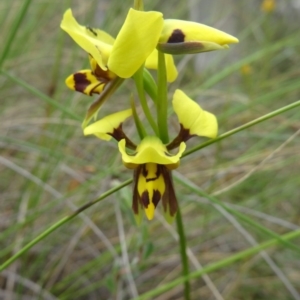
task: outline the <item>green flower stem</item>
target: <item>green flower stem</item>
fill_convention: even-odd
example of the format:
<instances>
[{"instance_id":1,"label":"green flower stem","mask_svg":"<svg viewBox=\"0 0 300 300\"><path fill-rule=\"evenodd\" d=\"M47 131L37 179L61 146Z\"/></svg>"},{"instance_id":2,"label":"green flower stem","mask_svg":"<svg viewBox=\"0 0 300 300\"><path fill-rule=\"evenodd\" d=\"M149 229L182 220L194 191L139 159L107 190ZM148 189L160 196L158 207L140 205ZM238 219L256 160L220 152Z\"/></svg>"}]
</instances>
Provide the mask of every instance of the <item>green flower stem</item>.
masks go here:
<instances>
[{"instance_id":1,"label":"green flower stem","mask_svg":"<svg viewBox=\"0 0 300 300\"><path fill-rule=\"evenodd\" d=\"M144 10L143 0L134 0L134 9L142 11Z\"/></svg>"},{"instance_id":2,"label":"green flower stem","mask_svg":"<svg viewBox=\"0 0 300 300\"><path fill-rule=\"evenodd\" d=\"M156 106L157 96L157 87L156 83L154 79L150 73L146 68L144 68L143 73L143 80L144 88L146 92L154 102Z\"/></svg>"},{"instance_id":3,"label":"green flower stem","mask_svg":"<svg viewBox=\"0 0 300 300\"><path fill-rule=\"evenodd\" d=\"M164 53L158 51L158 69L157 71L158 81L157 101L156 99L157 106L157 122L159 130L159 136L162 141L166 144L169 140L168 133L168 127L167 122L168 118L167 113L168 108L167 93L167 81L166 72L165 57Z\"/></svg>"},{"instance_id":4,"label":"green flower stem","mask_svg":"<svg viewBox=\"0 0 300 300\"><path fill-rule=\"evenodd\" d=\"M196 271L191 273L187 276L183 276L176 279L166 284L160 286L150 291L145 293L134 299L135 300L139 300L154 299L154 297L159 295L170 290L175 287L189 280L198 278L205 274L218 270L232 264L233 263L244 259L274 245L278 244L278 239L272 239L268 241L247 249L239 252L224 259L220 260L215 263L210 264L202 269ZM296 238L300 236L300 230L296 230L298 231L293 231L288 233L281 236L281 239L287 241Z\"/></svg>"},{"instance_id":5,"label":"green flower stem","mask_svg":"<svg viewBox=\"0 0 300 300\"><path fill-rule=\"evenodd\" d=\"M23 254L54 231L63 225L88 208L99 202L115 192L126 186L132 182L132 179L128 179L130 180L125 181L119 185L109 190L102 194L99 198L80 207L74 212L68 216L65 217L60 220L54 224L44 231L38 236L26 245L11 257L1 265L0 266L0 271L2 271L6 268Z\"/></svg>"},{"instance_id":6,"label":"green flower stem","mask_svg":"<svg viewBox=\"0 0 300 300\"><path fill-rule=\"evenodd\" d=\"M159 131L159 137L166 145L169 141L168 128L168 110L167 87L167 81L166 70L165 57L164 53L158 51L158 70L157 74L158 78L157 97L156 101L157 113L157 120ZM185 277L189 274L189 268L188 259L186 251L186 238L183 224L181 214L179 206L176 216L177 229L179 237L179 243L181 259L182 268L182 272ZM190 284L188 280L184 284L184 296L186 300L190 300Z\"/></svg>"},{"instance_id":7,"label":"green flower stem","mask_svg":"<svg viewBox=\"0 0 300 300\"><path fill-rule=\"evenodd\" d=\"M141 140L146 136L148 135L145 128L144 127L136 111L136 109L133 96L131 96L130 101L132 112L133 117L136 127L138 133Z\"/></svg>"},{"instance_id":8,"label":"green flower stem","mask_svg":"<svg viewBox=\"0 0 300 300\"><path fill-rule=\"evenodd\" d=\"M178 209L176 217L177 228L179 237L180 250L182 267L183 268L182 272L183 276L188 276L189 274L189 265L188 258L186 252L186 238L183 225L180 208L179 206ZM184 282L184 296L186 300L190 300L190 284L188 280Z\"/></svg>"},{"instance_id":9,"label":"green flower stem","mask_svg":"<svg viewBox=\"0 0 300 300\"><path fill-rule=\"evenodd\" d=\"M141 105L145 115L155 134L158 135L158 128L156 123L154 119L148 106L143 83L144 79L143 78L143 72L144 66L142 66L133 76L136 86L140 100Z\"/></svg>"},{"instance_id":10,"label":"green flower stem","mask_svg":"<svg viewBox=\"0 0 300 300\"><path fill-rule=\"evenodd\" d=\"M10 33L7 41L4 43L3 39L2 42L2 46L3 44L5 45L0 57L0 70L10 50L10 48L15 37L19 28L24 17L25 16L30 4L31 4L31 0L27 0L23 2L23 5L19 12L19 14L16 18L11 28L9 28L9 33Z\"/></svg>"},{"instance_id":11,"label":"green flower stem","mask_svg":"<svg viewBox=\"0 0 300 300\"><path fill-rule=\"evenodd\" d=\"M209 140L185 152L182 156L183 157L187 156L205 147L215 143L224 139L230 136L243 130L253 126L259 123L269 119L280 114L297 107L300 106L300 100L297 101L272 112L262 116L243 125L220 135L217 138Z\"/></svg>"}]
</instances>

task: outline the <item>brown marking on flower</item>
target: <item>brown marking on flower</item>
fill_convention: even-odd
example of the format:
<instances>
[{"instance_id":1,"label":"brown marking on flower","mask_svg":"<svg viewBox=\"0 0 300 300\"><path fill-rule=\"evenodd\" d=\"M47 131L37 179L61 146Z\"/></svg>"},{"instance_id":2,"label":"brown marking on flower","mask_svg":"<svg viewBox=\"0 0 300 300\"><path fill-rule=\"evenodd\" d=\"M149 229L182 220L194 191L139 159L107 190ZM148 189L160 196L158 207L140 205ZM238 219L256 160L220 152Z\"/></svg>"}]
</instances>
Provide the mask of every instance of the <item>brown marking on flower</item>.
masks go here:
<instances>
[{"instance_id":1,"label":"brown marking on flower","mask_svg":"<svg viewBox=\"0 0 300 300\"><path fill-rule=\"evenodd\" d=\"M145 164L143 164L142 167L142 174L146 179L148 175L148 171Z\"/></svg>"},{"instance_id":2,"label":"brown marking on flower","mask_svg":"<svg viewBox=\"0 0 300 300\"><path fill-rule=\"evenodd\" d=\"M173 182L171 172L164 165L163 168L163 174L165 185L166 185L165 192L162 197L162 202L164 211L169 213L172 217L175 216L176 213L178 209L177 199L175 194Z\"/></svg>"},{"instance_id":3,"label":"brown marking on flower","mask_svg":"<svg viewBox=\"0 0 300 300\"><path fill-rule=\"evenodd\" d=\"M139 167L135 170L134 171L134 180L133 193L133 197L132 208L135 215L138 215L139 213L139 196L137 187L138 183L138 180L140 172L140 168Z\"/></svg>"},{"instance_id":4,"label":"brown marking on flower","mask_svg":"<svg viewBox=\"0 0 300 300\"><path fill-rule=\"evenodd\" d=\"M146 178L146 182L153 181L157 180L159 178L157 177L153 177L151 178Z\"/></svg>"},{"instance_id":5,"label":"brown marking on flower","mask_svg":"<svg viewBox=\"0 0 300 300\"><path fill-rule=\"evenodd\" d=\"M158 164L157 163L157 167L156 174L157 178L161 175L163 166Z\"/></svg>"},{"instance_id":6,"label":"brown marking on flower","mask_svg":"<svg viewBox=\"0 0 300 300\"><path fill-rule=\"evenodd\" d=\"M155 173L155 177L146 178L148 177L146 176L145 175L146 181L146 182L153 181L157 180L161 173L160 169L160 165L157 165L157 168Z\"/></svg>"},{"instance_id":7,"label":"brown marking on flower","mask_svg":"<svg viewBox=\"0 0 300 300\"><path fill-rule=\"evenodd\" d=\"M102 82L106 84L107 83L113 79L111 75L111 72L108 70L105 71L101 69L99 65L97 63L95 70L94 68L93 73L97 78L98 79Z\"/></svg>"},{"instance_id":8,"label":"brown marking on flower","mask_svg":"<svg viewBox=\"0 0 300 300\"><path fill-rule=\"evenodd\" d=\"M184 34L181 29L174 29L172 33L167 42L168 43L180 43L184 42L185 35Z\"/></svg>"},{"instance_id":9,"label":"brown marking on flower","mask_svg":"<svg viewBox=\"0 0 300 300\"><path fill-rule=\"evenodd\" d=\"M156 165L156 168L155 177L149 177L148 179L147 175L148 177L148 171L146 167L146 165L142 165L144 166L143 169L143 173L142 173L146 180L146 182L153 181L157 180L159 177L161 173L161 165Z\"/></svg>"},{"instance_id":10,"label":"brown marking on flower","mask_svg":"<svg viewBox=\"0 0 300 300\"><path fill-rule=\"evenodd\" d=\"M104 84L103 82L99 82L98 84L94 86L92 90L91 90L89 95L91 96L93 93L100 94L101 92L94 91L98 88L98 87Z\"/></svg>"},{"instance_id":11,"label":"brown marking on flower","mask_svg":"<svg viewBox=\"0 0 300 300\"><path fill-rule=\"evenodd\" d=\"M181 123L180 126L180 130L176 138L174 138L172 142L167 145L167 150L171 150L176 148L179 147L179 146L181 142L185 142L190 139L190 138L194 136L190 134L190 130L189 129L185 129ZM165 153L166 155L168 154L166 153Z\"/></svg>"},{"instance_id":12,"label":"brown marking on flower","mask_svg":"<svg viewBox=\"0 0 300 300\"><path fill-rule=\"evenodd\" d=\"M136 146L137 147L127 136L123 131L122 127L122 123L121 123L118 128L114 128L114 129L113 133L106 133L108 134L112 136L112 137L118 141L125 139L126 141L126 147L127 147L133 150L136 150ZM127 154L133 156L137 154L135 153L133 154Z\"/></svg>"},{"instance_id":13,"label":"brown marking on flower","mask_svg":"<svg viewBox=\"0 0 300 300\"><path fill-rule=\"evenodd\" d=\"M107 68L107 70L103 70L97 63L91 54L89 54L90 58L90 62L92 71L92 73L97 79L105 84L113 80L116 76L116 75Z\"/></svg>"},{"instance_id":14,"label":"brown marking on flower","mask_svg":"<svg viewBox=\"0 0 300 300\"><path fill-rule=\"evenodd\" d=\"M181 133L182 141L186 142L188 140L194 136L195 135L191 135L190 133L190 129L188 129L184 128L182 124L180 124L181 128Z\"/></svg>"},{"instance_id":15,"label":"brown marking on flower","mask_svg":"<svg viewBox=\"0 0 300 300\"><path fill-rule=\"evenodd\" d=\"M156 208L161 198L161 194L158 190L154 190L153 192L153 196L152 201L155 206Z\"/></svg>"},{"instance_id":16,"label":"brown marking on flower","mask_svg":"<svg viewBox=\"0 0 300 300\"><path fill-rule=\"evenodd\" d=\"M147 208L150 203L149 194L150 193L146 190L147 191L144 191L140 197L142 205L146 208Z\"/></svg>"},{"instance_id":17,"label":"brown marking on flower","mask_svg":"<svg viewBox=\"0 0 300 300\"><path fill-rule=\"evenodd\" d=\"M76 73L73 75L74 83L74 89L77 91L84 93L84 91L89 84L91 83L87 78L85 74L81 73Z\"/></svg>"}]
</instances>

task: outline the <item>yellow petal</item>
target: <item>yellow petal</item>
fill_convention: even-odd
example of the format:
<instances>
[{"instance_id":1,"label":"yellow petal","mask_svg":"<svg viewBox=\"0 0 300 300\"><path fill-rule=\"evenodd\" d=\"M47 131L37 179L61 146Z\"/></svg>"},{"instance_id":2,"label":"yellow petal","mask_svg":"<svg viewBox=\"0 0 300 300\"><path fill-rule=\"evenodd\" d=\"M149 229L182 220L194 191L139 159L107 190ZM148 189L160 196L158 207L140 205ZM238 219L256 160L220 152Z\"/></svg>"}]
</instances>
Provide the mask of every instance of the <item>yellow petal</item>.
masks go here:
<instances>
[{"instance_id":1,"label":"yellow petal","mask_svg":"<svg viewBox=\"0 0 300 300\"><path fill-rule=\"evenodd\" d=\"M112 46L114 44L115 40L111 35L104 31L96 28L86 27L87 31L90 36L94 38L95 37L100 41L107 44Z\"/></svg>"},{"instance_id":2,"label":"yellow petal","mask_svg":"<svg viewBox=\"0 0 300 300\"><path fill-rule=\"evenodd\" d=\"M93 94L99 94L102 92L105 85L105 82L101 82L93 73L91 70L82 70L75 73L73 74L68 77L65 82L66 84L70 89L75 90L90 96Z\"/></svg>"},{"instance_id":3,"label":"yellow petal","mask_svg":"<svg viewBox=\"0 0 300 300\"><path fill-rule=\"evenodd\" d=\"M238 39L224 32L208 26L199 23L187 21L169 19L164 21L164 25L160 39L158 43L180 43L197 42L199 43L204 42L208 42L224 46L228 44L234 43L238 43Z\"/></svg>"},{"instance_id":4,"label":"yellow petal","mask_svg":"<svg viewBox=\"0 0 300 300\"><path fill-rule=\"evenodd\" d=\"M106 33L100 30L90 28L79 25L73 16L70 8L64 14L63 19L60 25L62 29L68 33L75 42L95 59L100 67L104 70L107 70L107 61L110 54L112 48L113 38Z\"/></svg>"},{"instance_id":5,"label":"yellow petal","mask_svg":"<svg viewBox=\"0 0 300 300\"><path fill-rule=\"evenodd\" d=\"M116 129L128 118L132 115L132 111L133 110L129 109L127 110L121 111L107 116L96 122L84 128L84 135L94 134L95 135L101 139L105 140L109 140L111 139L111 135L114 131Z\"/></svg>"},{"instance_id":6,"label":"yellow petal","mask_svg":"<svg viewBox=\"0 0 300 300\"><path fill-rule=\"evenodd\" d=\"M126 19L116 39L108 61L108 65L109 69L122 78L130 78L140 67L144 63L146 59L156 47L163 25L162 13L152 11L148 12L139 11L132 9L130 9Z\"/></svg>"},{"instance_id":7,"label":"yellow petal","mask_svg":"<svg viewBox=\"0 0 300 300\"><path fill-rule=\"evenodd\" d=\"M152 220L154 216L155 208L154 204L151 201L147 207L146 209L145 207L145 213L148 219L148 220Z\"/></svg>"},{"instance_id":8,"label":"yellow petal","mask_svg":"<svg viewBox=\"0 0 300 300\"><path fill-rule=\"evenodd\" d=\"M146 164L147 163L152 163L164 165L169 169L173 169L179 166L180 158L186 147L185 143L181 142L178 153L174 155L168 153L166 147L158 137L152 136L146 136L137 147L136 153L132 154L127 154L125 147L126 143L125 140L122 140L118 143L119 149L122 155L122 159L124 164L130 168L133 168L134 165Z\"/></svg>"},{"instance_id":9,"label":"yellow petal","mask_svg":"<svg viewBox=\"0 0 300 300\"><path fill-rule=\"evenodd\" d=\"M218 126L216 118L213 114L203 110L198 104L188 97L185 93L178 89L174 92L173 101L173 108L178 117L180 123L185 129L189 129L190 135L194 135L203 136L211 138L215 138L217 136Z\"/></svg>"},{"instance_id":10,"label":"yellow petal","mask_svg":"<svg viewBox=\"0 0 300 300\"><path fill-rule=\"evenodd\" d=\"M140 200L145 210L146 215L149 220L153 220L155 209L162 197L165 192L165 188L166 188L163 175L163 170L164 166L158 165L154 163L148 163L141 166L141 170L139 174L137 186L138 193L140 197Z\"/></svg>"},{"instance_id":11,"label":"yellow petal","mask_svg":"<svg viewBox=\"0 0 300 300\"><path fill-rule=\"evenodd\" d=\"M167 74L167 81L170 82L174 82L177 77L178 73L172 56L166 53L165 58ZM157 69L158 67L158 52L156 49L152 51L152 53L148 57L145 63L145 67L151 69Z\"/></svg>"}]
</instances>

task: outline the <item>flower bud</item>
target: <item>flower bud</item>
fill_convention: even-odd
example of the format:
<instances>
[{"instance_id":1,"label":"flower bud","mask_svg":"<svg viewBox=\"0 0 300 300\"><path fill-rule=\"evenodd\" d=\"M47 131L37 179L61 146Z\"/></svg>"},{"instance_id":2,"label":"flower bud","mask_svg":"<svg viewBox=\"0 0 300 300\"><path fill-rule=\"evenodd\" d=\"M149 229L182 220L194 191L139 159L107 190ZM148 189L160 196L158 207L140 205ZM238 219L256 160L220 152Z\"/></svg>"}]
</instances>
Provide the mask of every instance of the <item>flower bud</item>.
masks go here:
<instances>
[{"instance_id":1,"label":"flower bud","mask_svg":"<svg viewBox=\"0 0 300 300\"><path fill-rule=\"evenodd\" d=\"M172 54L190 54L230 48L227 45L233 43L238 43L238 39L226 33L208 26L199 23L186 21L169 19L164 21L164 24L157 49L165 53Z\"/></svg>"}]
</instances>

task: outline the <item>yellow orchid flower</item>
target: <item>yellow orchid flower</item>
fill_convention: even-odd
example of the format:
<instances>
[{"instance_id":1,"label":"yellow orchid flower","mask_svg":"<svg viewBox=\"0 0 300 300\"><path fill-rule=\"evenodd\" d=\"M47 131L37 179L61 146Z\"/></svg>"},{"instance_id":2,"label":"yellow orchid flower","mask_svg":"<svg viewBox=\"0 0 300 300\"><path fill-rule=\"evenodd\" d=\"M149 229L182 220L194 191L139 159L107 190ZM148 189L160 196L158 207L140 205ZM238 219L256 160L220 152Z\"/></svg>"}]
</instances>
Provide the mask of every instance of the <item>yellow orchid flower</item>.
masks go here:
<instances>
[{"instance_id":1,"label":"yellow orchid flower","mask_svg":"<svg viewBox=\"0 0 300 300\"><path fill-rule=\"evenodd\" d=\"M172 223L177 211L177 202L171 175L171 170L178 167L180 162L180 158L186 147L184 141L180 144L178 153L173 155L174 154L169 153L166 147L158 137L154 136L146 136L141 142L133 153L127 153L126 148L126 140L124 139L118 143L124 165L128 168L134 169L134 179L133 202L132 207L138 224L141 220L141 212L143 207L149 220L153 219L156 206L157 206L160 200L162 200L164 214L168 222Z\"/></svg>"},{"instance_id":2,"label":"yellow orchid flower","mask_svg":"<svg viewBox=\"0 0 300 300\"><path fill-rule=\"evenodd\" d=\"M195 22L171 19L166 19L168 20L164 20L163 30L162 31L157 48L161 51L165 53L176 54L184 54L205 52L210 51L224 49L228 49L228 44L237 43L239 42L238 39L224 32L208 26Z\"/></svg>"},{"instance_id":3,"label":"yellow orchid flower","mask_svg":"<svg viewBox=\"0 0 300 300\"><path fill-rule=\"evenodd\" d=\"M212 138L216 137L218 128L216 117L212 114L204 110L181 90L176 90L174 94L172 104L180 124L180 131L177 137L170 143L166 146L157 136L146 136L137 147L126 135L122 129L122 123L133 114L131 109L115 113L104 118L84 128L84 135L94 134L99 138L105 140L110 140L112 136L117 140L123 163L128 168L134 170L133 210L138 224L141 220L141 212L143 208L148 219L153 220L155 209L161 199L166 220L171 223L176 215L177 207L177 201L172 181L171 170L178 168L180 163L180 159L186 147L185 141L196 135ZM176 148L179 147L177 154L172 154L168 151ZM128 152L127 147L133 151Z\"/></svg>"},{"instance_id":4,"label":"yellow orchid flower","mask_svg":"<svg viewBox=\"0 0 300 300\"><path fill-rule=\"evenodd\" d=\"M88 95L95 93L100 94L104 88L106 83L117 77L125 78L129 78L145 63L146 68L157 69L157 58L155 61L155 53L157 57L156 45L157 45L163 25L162 13L153 11L145 12L130 9L126 19L116 39L112 37L107 33L99 29L89 27L81 26L72 15L71 8L65 12L61 24L61 28L66 31L79 46L89 53L90 57L91 70L81 70L68 77L66 81L67 86L72 89ZM167 61L167 78L170 82L175 80L177 76L177 71L172 56L168 54Z\"/></svg>"}]
</instances>

